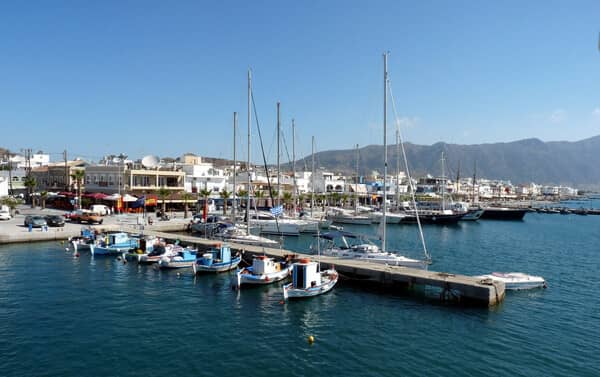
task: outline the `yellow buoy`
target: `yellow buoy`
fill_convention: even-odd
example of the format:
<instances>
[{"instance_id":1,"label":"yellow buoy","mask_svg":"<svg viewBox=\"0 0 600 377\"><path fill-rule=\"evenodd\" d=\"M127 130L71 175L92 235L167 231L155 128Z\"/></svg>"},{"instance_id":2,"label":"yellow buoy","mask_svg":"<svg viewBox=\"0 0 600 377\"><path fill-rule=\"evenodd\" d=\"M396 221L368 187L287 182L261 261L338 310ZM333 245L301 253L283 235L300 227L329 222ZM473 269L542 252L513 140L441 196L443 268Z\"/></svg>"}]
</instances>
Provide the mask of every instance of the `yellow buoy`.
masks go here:
<instances>
[{"instance_id":1,"label":"yellow buoy","mask_svg":"<svg viewBox=\"0 0 600 377\"><path fill-rule=\"evenodd\" d=\"M307 340L309 344L313 344L315 339L314 336L310 335L311 336L308 336Z\"/></svg>"}]
</instances>

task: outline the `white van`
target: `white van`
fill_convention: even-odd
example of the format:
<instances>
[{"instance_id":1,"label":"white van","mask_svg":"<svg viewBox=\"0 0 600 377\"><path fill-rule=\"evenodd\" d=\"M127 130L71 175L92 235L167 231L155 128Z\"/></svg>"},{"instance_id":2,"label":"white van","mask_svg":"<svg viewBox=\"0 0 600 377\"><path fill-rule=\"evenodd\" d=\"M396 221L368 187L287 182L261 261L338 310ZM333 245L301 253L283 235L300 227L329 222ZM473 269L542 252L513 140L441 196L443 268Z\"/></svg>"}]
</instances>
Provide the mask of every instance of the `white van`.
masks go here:
<instances>
[{"instance_id":1,"label":"white van","mask_svg":"<svg viewBox=\"0 0 600 377\"><path fill-rule=\"evenodd\" d=\"M109 207L105 205L101 204L94 204L90 206L90 211L97 214L102 215L109 215L111 212Z\"/></svg>"}]
</instances>

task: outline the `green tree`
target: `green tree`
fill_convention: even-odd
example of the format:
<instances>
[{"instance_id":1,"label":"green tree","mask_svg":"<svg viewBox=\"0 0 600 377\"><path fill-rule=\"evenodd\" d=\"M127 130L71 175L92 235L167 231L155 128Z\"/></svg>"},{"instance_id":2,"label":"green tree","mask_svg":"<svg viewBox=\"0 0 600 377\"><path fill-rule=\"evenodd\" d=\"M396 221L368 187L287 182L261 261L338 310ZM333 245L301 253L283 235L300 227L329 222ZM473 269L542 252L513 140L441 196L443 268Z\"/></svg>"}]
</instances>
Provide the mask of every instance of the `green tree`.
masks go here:
<instances>
[{"instance_id":1,"label":"green tree","mask_svg":"<svg viewBox=\"0 0 600 377\"><path fill-rule=\"evenodd\" d=\"M228 198L233 194L225 189L222 189L222 190L219 194L222 199L224 199L223 212L224 215L226 215L227 210L227 206Z\"/></svg>"},{"instance_id":2,"label":"green tree","mask_svg":"<svg viewBox=\"0 0 600 377\"><path fill-rule=\"evenodd\" d=\"M185 192L182 192L181 197L184 202L184 219L188 217L188 201L193 199L194 196L191 193L187 192L183 191Z\"/></svg>"},{"instance_id":3,"label":"green tree","mask_svg":"<svg viewBox=\"0 0 600 377\"><path fill-rule=\"evenodd\" d=\"M208 206L208 200L212 192L206 188L199 191L200 198L201 197L204 201L204 206Z\"/></svg>"},{"instance_id":4,"label":"green tree","mask_svg":"<svg viewBox=\"0 0 600 377\"><path fill-rule=\"evenodd\" d=\"M46 207L46 200L48 196L48 192L46 191L42 191L40 194L41 205L42 209L45 209Z\"/></svg>"},{"instance_id":5,"label":"green tree","mask_svg":"<svg viewBox=\"0 0 600 377\"><path fill-rule=\"evenodd\" d=\"M339 201L341 197L342 196L338 193L336 192L333 192L330 197L331 197L331 200L334 206L337 206Z\"/></svg>"},{"instance_id":6,"label":"green tree","mask_svg":"<svg viewBox=\"0 0 600 377\"><path fill-rule=\"evenodd\" d=\"M82 199L81 195L82 189L82 184L85 177L85 171L83 170L76 170L70 175L71 179L75 180L77 187L77 195L79 208L82 208Z\"/></svg>"},{"instance_id":7,"label":"green tree","mask_svg":"<svg viewBox=\"0 0 600 377\"><path fill-rule=\"evenodd\" d=\"M162 213L165 214L166 212L166 199L170 197L172 191L168 189L164 186L163 186L159 188L157 192L157 196L162 200Z\"/></svg>"},{"instance_id":8,"label":"green tree","mask_svg":"<svg viewBox=\"0 0 600 377\"><path fill-rule=\"evenodd\" d=\"M31 208L35 208L35 202L32 194L33 194L34 190L37 185L37 182L35 178L31 176L27 176L23 184L27 188L28 196L28 197L31 202Z\"/></svg>"},{"instance_id":9,"label":"green tree","mask_svg":"<svg viewBox=\"0 0 600 377\"><path fill-rule=\"evenodd\" d=\"M291 192L283 192L282 197L282 198L284 205L288 210L291 209L293 202L293 196Z\"/></svg>"},{"instance_id":10,"label":"green tree","mask_svg":"<svg viewBox=\"0 0 600 377\"><path fill-rule=\"evenodd\" d=\"M254 196L256 200L255 206L261 206L260 200L264 198L265 196L264 192L262 191L256 191L254 195Z\"/></svg>"}]
</instances>

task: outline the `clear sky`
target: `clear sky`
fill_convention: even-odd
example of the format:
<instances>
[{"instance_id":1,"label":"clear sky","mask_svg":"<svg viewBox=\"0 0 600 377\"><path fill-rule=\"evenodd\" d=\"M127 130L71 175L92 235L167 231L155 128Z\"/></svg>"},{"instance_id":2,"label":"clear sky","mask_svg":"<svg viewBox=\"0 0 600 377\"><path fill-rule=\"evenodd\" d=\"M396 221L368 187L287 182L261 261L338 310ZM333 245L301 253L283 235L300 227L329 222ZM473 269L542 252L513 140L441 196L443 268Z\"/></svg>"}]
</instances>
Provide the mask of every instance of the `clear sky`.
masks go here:
<instances>
[{"instance_id":1,"label":"clear sky","mask_svg":"<svg viewBox=\"0 0 600 377\"><path fill-rule=\"evenodd\" d=\"M232 158L232 113L240 112L237 155L246 157L246 77L249 66L253 69L254 93L266 151L272 163L275 157L276 101L281 101L282 130L291 149L291 119L295 117L297 156L309 155L314 134L317 150L342 149L383 143L382 112L383 93L382 52L389 51L389 73L405 140L428 145L441 141L463 144L502 142L534 137L547 141L579 140L600 134L600 1L226 1L6 1L0 2L0 146L15 151L30 148L50 153L53 161L67 148L69 156L97 160L103 155L125 153L134 159L150 154L175 157L187 152L223 158ZM253 155L259 152L256 128L253 124ZM389 111L389 143L393 142L394 121Z\"/></svg>"}]
</instances>

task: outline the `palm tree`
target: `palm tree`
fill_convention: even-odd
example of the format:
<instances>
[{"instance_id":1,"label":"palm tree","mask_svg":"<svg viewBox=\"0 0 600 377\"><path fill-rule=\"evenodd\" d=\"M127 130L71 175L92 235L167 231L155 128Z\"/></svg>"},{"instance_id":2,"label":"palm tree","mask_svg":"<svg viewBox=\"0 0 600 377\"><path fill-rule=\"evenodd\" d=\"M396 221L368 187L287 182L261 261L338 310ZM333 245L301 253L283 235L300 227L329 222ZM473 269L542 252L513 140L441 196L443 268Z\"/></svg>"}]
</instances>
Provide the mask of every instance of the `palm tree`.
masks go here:
<instances>
[{"instance_id":1,"label":"palm tree","mask_svg":"<svg viewBox=\"0 0 600 377\"><path fill-rule=\"evenodd\" d=\"M224 215L226 215L227 209L227 205L228 199L231 195L231 192L228 191L224 188L219 194L222 199L224 199L223 212Z\"/></svg>"},{"instance_id":2,"label":"palm tree","mask_svg":"<svg viewBox=\"0 0 600 377\"><path fill-rule=\"evenodd\" d=\"M256 203L255 204L256 206L260 206L260 199L264 198L265 195L263 191L256 191L254 195L256 199Z\"/></svg>"},{"instance_id":3,"label":"palm tree","mask_svg":"<svg viewBox=\"0 0 600 377\"><path fill-rule=\"evenodd\" d=\"M334 191L331 195L331 200L333 201L333 205L336 206L337 206L341 196L340 195L339 193L335 192Z\"/></svg>"},{"instance_id":4,"label":"palm tree","mask_svg":"<svg viewBox=\"0 0 600 377\"><path fill-rule=\"evenodd\" d=\"M342 193L344 194L341 194L342 207L345 207L346 205L347 199L348 201L349 195L346 193Z\"/></svg>"},{"instance_id":5,"label":"palm tree","mask_svg":"<svg viewBox=\"0 0 600 377\"><path fill-rule=\"evenodd\" d=\"M188 216L188 201L192 199L193 199L194 196L191 193L187 192L183 191L185 192L182 192L181 197L184 202L184 218L185 220Z\"/></svg>"},{"instance_id":6,"label":"palm tree","mask_svg":"<svg viewBox=\"0 0 600 377\"><path fill-rule=\"evenodd\" d=\"M34 190L34 189L37 185L37 182L35 178L31 176L27 176L23 184L27 189L29 199L31 200L31 208L35 208L35 203L32 194Z\"/></svg>"},{"instance_id":7,"label":"palm tree","mask_svg":"<svg viewBox=\"0 0 600 377\"><path fill-rule=\"evenodd\" d=\"M207 208L208 204L208 200L212 192L209 190L205 188L205 189L200 190L198 194L200 195L200 196L204 201L204 208Z\"/></svg>"},{"instance_id":8,"label":"palm tree","mask_svg":"<svg viewBox=\"0 0 600 377\"><path fill-rule=\"evenodd\" d=\"M43 191L40 193L41 205L42 209L45 209L46 205L46 200L48 196L48 192L47 191Z\"/></svg>"},{"instance_id":9,"label":"palm tree","mask_svg":"<svg viewBox=\"0 0 600 377\"><path fill-rule=\"evenodd\" d=\"M289 210L294 199L292 193L285 191L287 192L283 192L282 197L283 202L286 208L287 209Z\"/></svg>"},{"instance_id":10,"label":"palm tree","mask_svg":"<svg viewBox=\"0 0 600 377\"><path fill-rule=\"evenodd\" d=\"M81 189L82 183L85 177L85 171L83 170L75 170L74 169L73 174L70 175L71 179L75 180L75 181L77 185L77 195L79 208L81 209L82 207Z\"/></svg>"},{"instance_id":11,"label":"palm tree","mask_svg":"<svg viewBox=\"0 0 600 377\"><path fill-rule=\"evenodd\" d=\"M157 192L157 196L162 200L162 214L164 215L166 212L166 204L165 200L171 195L171 190L168 189L164 186L163 186L159 188Z\"/></svg>"},{"instance_id":12,"label":"palm tree","mask_svg":"<svg viewBox=\"0 0 600 377\"><path fill-rule=\"evenodd\" d=\"M248 193L248 191L247 190L239 189L237 195L237 197L240 202L240 203L244 203L246 201L245 198L247 197Z\"/></svg>"}]
</instances>

